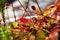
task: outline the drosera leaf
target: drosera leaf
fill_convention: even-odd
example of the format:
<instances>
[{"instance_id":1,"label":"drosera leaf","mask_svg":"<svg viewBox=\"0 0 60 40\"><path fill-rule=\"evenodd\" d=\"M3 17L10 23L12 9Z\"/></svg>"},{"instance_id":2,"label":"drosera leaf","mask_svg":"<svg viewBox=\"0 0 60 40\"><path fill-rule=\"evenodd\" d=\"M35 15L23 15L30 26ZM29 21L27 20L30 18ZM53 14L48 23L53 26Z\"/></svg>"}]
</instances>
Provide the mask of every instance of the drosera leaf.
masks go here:
<instances>
[{"instance_id":1,"label":"drosera leaf","mask_svg":"<svg viewBox=\"0 0 60 40\"><path fill-rule=\"evenodd\" d=\"M45 36L46 37L44 32L41 30L39 30L36 36L36 40L45 40Z\"/></svg>"}]
</instances>

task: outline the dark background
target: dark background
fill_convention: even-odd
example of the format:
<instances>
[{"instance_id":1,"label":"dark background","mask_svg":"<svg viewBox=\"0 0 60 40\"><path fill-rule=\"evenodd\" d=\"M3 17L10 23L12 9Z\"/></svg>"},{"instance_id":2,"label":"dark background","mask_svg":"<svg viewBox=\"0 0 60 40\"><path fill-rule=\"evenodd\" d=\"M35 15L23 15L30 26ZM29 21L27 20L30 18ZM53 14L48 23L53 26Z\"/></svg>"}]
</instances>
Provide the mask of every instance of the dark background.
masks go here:
<instances>
[{"instance_id":1,"label":"dark background","mask_svg":"<svg viewBox=\"0 0 60 40\"><path fill-rule=\"evenodd\" d=\"M10 4L14 2L15 1L17 0L6 0L4 1Z\"/></svg>"}]
</instances>

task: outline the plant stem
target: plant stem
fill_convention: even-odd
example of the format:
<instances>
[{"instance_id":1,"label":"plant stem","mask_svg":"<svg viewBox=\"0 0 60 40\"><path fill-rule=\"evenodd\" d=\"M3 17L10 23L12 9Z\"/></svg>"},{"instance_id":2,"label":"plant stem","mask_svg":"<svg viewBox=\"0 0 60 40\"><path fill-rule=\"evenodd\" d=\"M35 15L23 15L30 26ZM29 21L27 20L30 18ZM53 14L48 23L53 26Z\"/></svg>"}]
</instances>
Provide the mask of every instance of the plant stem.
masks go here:
<instances>
[{"instance_id":1,"label":"plant stem","mask_svg":"<svg viewBox=\"0 0 60 40\"><path fill-rule=\"evenodd\" d=\"M18 1L20 4L24 9L25 10L24 14L25 16L25 12L26 12L31 16L29 12L26 11L27 8L28 8L29 0L28 1L26 8L24 8L24 7L19 0Z\"/></svg>"},{"instance_id":2,"label":"plant stem","mask_svg":"<svg viewBox=\"0 0 60 40\"><path fill-rule=\"evenodd\" d=\"M42 14L42 11L39 5L37 0L35 0L39 9L41 12Z\"/></svg>"},{"instance_id":3,"label":"plant stem","mask_svg":"<svg viewBox=\"0 0 60 40\"><path fill-rule=\"evenodd\" d=\"M16 17L13 5L13 3L12 3L12 7L14 15L15 20L16 22ZM10 1L12 2L12 0Z\"/></svg>"},{"instance_id":4,"label":"plant stem","mask_svg":"<svg viewBox=\"0 0 60 40\"><path fill-rule=\"evenodd\" d=\"M5 22L5 18L3 8L2 10L2 16L4 24L4 26L6 26Z\"/></svg>"}]
</instances>

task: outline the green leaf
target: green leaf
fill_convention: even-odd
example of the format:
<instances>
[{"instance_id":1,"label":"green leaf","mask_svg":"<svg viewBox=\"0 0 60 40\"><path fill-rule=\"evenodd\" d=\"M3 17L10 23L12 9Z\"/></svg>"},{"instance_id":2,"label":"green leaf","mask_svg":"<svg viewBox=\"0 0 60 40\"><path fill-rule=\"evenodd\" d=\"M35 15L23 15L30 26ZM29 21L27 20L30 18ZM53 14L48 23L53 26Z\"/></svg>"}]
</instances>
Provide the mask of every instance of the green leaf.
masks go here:
<instances>
[{"instance_id":1,"label":"green leaf","mask_svg":"<svg viewBox=\"0 0 60 40\"><path fill-rule=\"evenodd\" d=\"M13 27L16 28L18 27L18 22L13 22Z\"/></svg>"},{"instance_id":2,"label":"green leaf","mask_svg":"<svg viewBox=\"0 0 60 40\"><path fill-rule=\"evenodd\" d=\"M37 13L39 16L41 13L41 11L39 9Z\"/></svg>"},{"instance_id":3,"label":"green leaf","mask_svg":"<svg viewBox=\"0 0 60 40\"><path fill-rule=\"evenodd\" d=\"M4 8L5 4L5 0L0 0L0 10L1 12Z\"/></svg>"},{"instance_id":4,"label":"green leaf","mask_svg":"<svg viewBox=\"0 0 60 40\"><path fill-rule=\"evenodd\" d=\"M46 37L44 32L41 30L40 29L37 35L36 34L36 39L34 40L45 40L45 36Z\"/></svg>"},{"instance_id":5,"label":"green leaf","mask_svg":"<svg viewBox=\"0 0 60 40\"><path fill-rule=\"evenodd\" d=\"M13 40L13 37L11 31L5 27L0 25L0 40Z\"/></svg>"}]
</instances>

